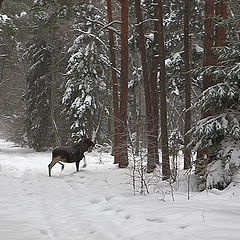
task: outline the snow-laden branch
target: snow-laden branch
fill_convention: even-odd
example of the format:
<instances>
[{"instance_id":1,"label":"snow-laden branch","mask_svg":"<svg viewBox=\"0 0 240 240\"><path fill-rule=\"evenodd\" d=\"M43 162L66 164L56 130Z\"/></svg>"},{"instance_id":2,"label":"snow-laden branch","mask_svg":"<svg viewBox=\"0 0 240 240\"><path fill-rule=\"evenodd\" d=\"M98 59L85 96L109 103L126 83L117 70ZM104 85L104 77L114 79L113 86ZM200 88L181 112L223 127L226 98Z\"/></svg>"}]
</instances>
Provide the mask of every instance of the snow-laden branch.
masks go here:
<instances>
[{"instance_id":1,"label":"snow-laden branch","mask_svg":"<svg viewBox=\"0 0 240 240\"><path fill-rule=\"evenodd\" d=\"M117 20L111 22L107 24L103 24L102 22L88 18L84 18L87 20L93 23L96 23L102 26L98 32L96 33L98 33L106 29L109 29L113 31L117 34L120 35L120 32L116 29L113 27L112 26L112 25L117 24L122 24L122 22L121 21L117 21Z\"/></svg>"},{"instance_id":2,"label":"snow-laden branch","mask_svg":"<svg viewBox=\"0 0 240 240\"><path fill-rule=\"evenodd\" d=\"M108 50L108 47L107 46L100 38L93 34L82 30L80 29L76 29L76 31L77 31L84 34L93 38L92 41L95 39L101 43L103 45L106 50Z\"/></svg>"}]
</instances>

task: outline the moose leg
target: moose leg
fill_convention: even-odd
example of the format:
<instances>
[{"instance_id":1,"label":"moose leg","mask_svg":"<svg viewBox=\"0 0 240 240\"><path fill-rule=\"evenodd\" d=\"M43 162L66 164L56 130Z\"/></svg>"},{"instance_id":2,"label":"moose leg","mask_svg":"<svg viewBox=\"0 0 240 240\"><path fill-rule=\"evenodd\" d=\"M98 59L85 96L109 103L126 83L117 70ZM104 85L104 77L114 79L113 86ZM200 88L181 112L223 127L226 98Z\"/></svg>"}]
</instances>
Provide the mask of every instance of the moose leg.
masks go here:
<instances>
[{"instance_id":1,"label":"moose leg","mask_svg":"<svg viewBox=\"0 0 240 240\"><path fill-rule=\"evenodd\" d=\"M51 162L48 166L49 173L49 177L51 177L51 170L53 166L61 160L61 157L56 157L54 158L53 158Z\"/></svg>"},{"instance_id":2,"label":"moose leg","mask_svg":"<svg viewBox=\"0 0 240 240\"><path fill-rule=\"evenodd\" d=\"M62 172L64 168L64 164L60 162L57 162L62 166L61 168Z\"/></svg>"},{"instance_id":3,"label":"moose leg","mask_svg":"<svg viewBox=\"0 0 240 240\"><path fill-rule=\"evenodd\" d=\"M80 161L77 161L76 164L76 169L78 173L79 170L79 165Z\"/></svg>"},{"instance_id":4,"label":"moose leg","mask_svg":"<svg viewBox=\"0 0 240 240\"><path fill-rule=\"evenodd\" d=\"M87 162L86 161L85 154L83 158L84 162L84 163L82 167L85 168L87 166Z\"/></svg>"}]
</instances>

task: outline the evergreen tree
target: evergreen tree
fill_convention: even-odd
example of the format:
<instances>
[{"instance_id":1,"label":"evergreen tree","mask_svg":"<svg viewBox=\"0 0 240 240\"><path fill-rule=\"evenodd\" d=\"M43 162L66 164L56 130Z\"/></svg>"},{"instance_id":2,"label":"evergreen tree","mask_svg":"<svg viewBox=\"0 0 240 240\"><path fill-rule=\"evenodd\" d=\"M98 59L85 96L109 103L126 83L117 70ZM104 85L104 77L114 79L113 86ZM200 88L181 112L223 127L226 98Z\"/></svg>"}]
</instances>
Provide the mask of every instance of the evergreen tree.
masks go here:
<instances>
[{"instance_id":1,"label":"evergreen tree","mask_svg":"<svg viewBox=\"0 0 240 240\"><path fill-rule=\"evenodd\" d=\"M50 94L51 72L51 52L44 40L39 40L29 46L29 49L26 54L27 59L31 62L31 67L27 75L27 88L25 96L26 106L26 112L27 116L26 121L27 134L28 142L29 146L33 148L38 151L44 150L47 147L51 146L52 136L51 128L48 126L51 126L50 119Z\"/></svg>"},{"instance_id":2,"label":"evergreen tree","mask_svg":"<svg viewBox=\"0 0 240 240\"><path fill-rule=\"evenodd\" d=\"M25 114L24 104L22 100L22 96L25 88L25 74L24 70L26 65L21 57L24 51L24 41L28 36L27 31L22 26L26 23L27 15L26 11L29 9L28 1L23 1L19 4L10 0L4 1L4 2L0 16L0 83L1 86L0 91L0 103L1 107L0 112L1 131L5 139L13 141L21 145L26 144L24 124Z\"/></svg>"},{"instance_id":3,"label":"evergreen tree","mask_svg":"<svg viewBox=\"0 0 240 240\"><path fill-rule=\"evenodd\" d=\"M228 40L228 46L220 46L215 48L215 53L218 57L218 65L216 66L209 67L202 73L214 76L216 84L206 89L200 96L195 106L199 106L202 112L212 112L213 114L204 118L198 122L190 132L193 139L192 143L195 147L195 150L204 149L208 149L208 157L204 159L207 169L202 177L201 181L204 185L202 186L223 188L227 186L238 169L240 164L236 157L232 157L237 150L239 150L240 138L240 77L239 73L240 71L239 62L240 50L239 45L235 40L240 29L240 19L230 18L221 22L221 26L224 26L227 30L229 35Z\"/></svg>"},{"instance_id":4,"label":"evergreen tree","mask_svg":"<svg viewBox=\"0 0 240 240\"><path fill-rule=\"evenodd\" d=\"M96 127L98 118L101 112L105 96L108 95L106 81L106 70L109 63L108 55L106 46L103 40L104 38L104 33L98 23L101 23L102 19L106 19L106 15L103 16L103 12L94 5L91 0L82 6L85 10L81 12L81 21L77 22L73 25L74 30L76 33L76 37L73 44L69 49L70 58L68 63L66 76L67 82L65 88L65 93L63 99L63 103L65 106L65 110L71 122L72 136L76 142L83 135L87 135L91 138Z\"/></svg>"}]
</instances>

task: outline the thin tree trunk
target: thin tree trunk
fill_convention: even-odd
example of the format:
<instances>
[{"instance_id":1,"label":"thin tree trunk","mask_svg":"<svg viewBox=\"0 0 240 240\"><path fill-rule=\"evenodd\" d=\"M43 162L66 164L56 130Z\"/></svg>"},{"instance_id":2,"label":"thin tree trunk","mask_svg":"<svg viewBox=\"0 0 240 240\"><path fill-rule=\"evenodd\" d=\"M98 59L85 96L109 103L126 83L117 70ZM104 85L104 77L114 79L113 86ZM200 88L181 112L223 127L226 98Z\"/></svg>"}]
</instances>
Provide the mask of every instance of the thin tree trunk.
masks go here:
<instances>
[{"instance_id":1,"label":"thin tree trunk","mask_svg":"<svg viewBox=\"0 0 240 240\"><path fill-rule=\"evenodd\" d=\"M145 40L143 28L142 23L143 19L142 18L142 12L140 4L140 0L135 0L135 9L137 20L138 25L139 41L139 46L142 64L143 76L143 81L145 98L146 118L146 124L148 143L148 157L147 168L147 172L151 172L155 169L156 165L154 156L153 129L152 108L151 95L151 91L150 87L151 87L150 83L149 74L147 63L145 44Z\"/></svg>"},{"instance_id":2,"label":"thin tree trunk","mask_svg":"<svg viewBox=\"0 0 240 240\"><path fill-rule=\"evenodd\" d=\"M164 38L163 21L162 0L155 0L155 18L159 20L155 22L155 27L157 31L157 39L156 39L159 44L160 45L157 45L159 56L160 54L160 68L161 72L160 77L160 109L161 125L161 129L162 147L161 145L162 153L162 170L163 180L169 179L170 177L170 167L169 158L168 137L167 116L166 92L166 81L165 74L166 76L165 65L165 53Z\"/></svg>"},{"instance_id":3,"label":"thin tree trunk","mask_svg":"<svg viewBox=\"0 0 240 240\"><path fill-rule=\"evenodd\" d=\"M128 159L127 138L127 114L128 92L128 0L121 0L121 22L122 20L121 29L121 60L120 91L120 110L119 117L120 121L119 142L120 157L119 162L119 168L123 168L128 166Z\"/></svg>"},{"instance_id":4,"label":"thin tree trunk","mask_svg":"<svg viewBox=\"0 0 240 240\"><path fill-rule=\"evenodd\" d=\"M117 75L115 70L116 68L116 59L114 41L114 37L113 32L114 31L109 28L109 34L110 54L111 64L112 70L111 68L112 78L113 103L114 115L114 144L113 148L114 158L114 164L115 164L119 163L119 133L118 134L119 128L119 114L118 95L118 86ZM107 0L108 18L108 23L110 23L113 21L112 16L112 9L111 0Z\"/></svg>"},{"instance_id":5,"label":"thin tree trunk","mask_svg":"<svg viewBox=\"0 0 240 240\"><path fill-rule=\"evenodd\" d=\"M51 69L51 88L50 105L50 115L53 129L55 142L60 146L61 146L61 142L58 129L57 126L55 118L55 114L54 110L55 108L54 104L55 94L55 66L56 68L55 64L54 49L54 27L52 24L51 29L51 40L52 44L51 55L51 60L52 64Z\"/></svg>"},{"instance_id":6,"label":"thin tree trunk","mask_svg":"<svg viewBox=\"0 0 240 240\"><path fill-rule=\"evenodd\" d=\"M152 115L153 128L152 137L154 152L154 156L155 164L159 165L159 160L158 145L159 127L159 93L157 83L158 79L157 75L158 71L157 69L158 63L157 59L155 59L153 65L154 67L155 65L153 72L153 77L150 77L151 87L151 91L152 99L151 97Z\"/></svg>"},{"instance_id":7,"label":"thin tree trunk","mask_svg":"<svg viewBox=\"0 0 240 240\"><path fill-rule=\"evenodd\" d=\"M93 142L97 142L96 141L98 138L101 128L103 120L105 110L106 104L105 102L104 102L102 107L98 121L97 127L95 131L93 133L92 138L91 138Z\"/></svg>"},{"instance_id":8,"label":"thin tree trunk","mask_svg":"<svg viewBox=\"0 0 240 240\"><path fill-rule=\"evenodd\" d=\"M191 150L187 148L187 146L190 142L190 136L185 134L190 130L191 126L191 113L190 109L191 105L191 85L190 64L190 53L189 24L190 1L191 0L184 0L184 61L185 81L185 104L186 108L185 117L185 123L184 148L184 169L189 169L191 166Z\"/></svg>"}]
</instances>

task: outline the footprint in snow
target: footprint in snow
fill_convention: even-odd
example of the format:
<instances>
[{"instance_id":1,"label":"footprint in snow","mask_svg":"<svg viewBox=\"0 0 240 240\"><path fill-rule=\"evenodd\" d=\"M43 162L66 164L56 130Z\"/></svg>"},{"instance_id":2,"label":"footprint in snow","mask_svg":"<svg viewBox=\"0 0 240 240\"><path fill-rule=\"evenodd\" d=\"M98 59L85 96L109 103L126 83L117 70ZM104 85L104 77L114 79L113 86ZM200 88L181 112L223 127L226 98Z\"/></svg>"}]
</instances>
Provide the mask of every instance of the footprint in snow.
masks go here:
<instances>
[{"instance_id":1,"label":"footprint in snow","mask_svg":"<svg viewBox=\"0 0 240 240\"><path fill-rule=\"evenodd\" d=\"M40 229L40 233L43 235L48 235L48 231L45 229Z\"/></svg>"},{"instance_id":2,"label":"footprint in snow","mask_svg":"<svg viewBox=\"0 0 240 240\"><path fill-rule=\"evenodd\" d=\"M182 226L178 226L180 227L178 228L185 229L189 226L185 225L181 225Z\"/></svg>"},{"instance_id":3,"label":"footprint in snow","mask_svg":"<svg viewBox=\"0 0 240 240\"><path fill-rule=\"evenodd\" d=\"M105 199L107 201L108 201L114 198L115 197L117 196L111 195L110 196L106 196Z\"/></svg>"},{"instance_id":4,"label":"footprint in snow","mask_svg":"<svg viewBox=\"0 0 240 240\"><path fill-rule=\"evenodd\" d=\"M164 220L157 218L148 218L146 219L148 222L159 223L164 223Z\"/></svg>"},{"instance_id":5,"label":"footprint in snow","mask_svg":"<svg viewBox=\"0 0 240 240\"><path fill-rule=\"evenodd\" d=\"M101 200L101 199L91 199L90 202L92 204L97 204L102 201Z\"/></svg>"}]
</instances>

